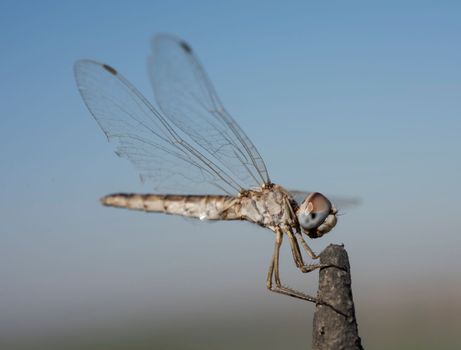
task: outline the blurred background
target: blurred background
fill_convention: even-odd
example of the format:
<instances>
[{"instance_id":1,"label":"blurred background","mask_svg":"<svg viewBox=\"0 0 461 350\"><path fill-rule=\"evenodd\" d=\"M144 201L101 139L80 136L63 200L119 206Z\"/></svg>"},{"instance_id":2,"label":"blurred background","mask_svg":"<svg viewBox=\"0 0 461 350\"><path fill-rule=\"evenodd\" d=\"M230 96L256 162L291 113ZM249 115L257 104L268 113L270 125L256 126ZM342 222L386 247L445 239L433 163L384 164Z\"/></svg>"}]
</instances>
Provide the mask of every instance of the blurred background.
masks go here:
<instances>
[{"instance_id":1,"label":"blurred background","mask_svg":"<svg viewBox=\"0 0 461 350\"><path fill-rule=\"evenodd\" d=\"M365 349L461 349L461 277L459 213L461 166L461 76L460 63L461 5L455 1L318 2L314 1L271 2L157 1L130 1L24 2L3 0L0 4L0 189L0 348L5 349L310 349L314 305L268 292L264 284L273 246L273 234L252 224L238 222L206 224L174 217L100 207L99 197L114 192L150 192L151 186L141 184L132 165L118 158L82 102L75 85L72 68L78 58L93 58L113 65L152 101L146 66L150 40L156 32L169 32L183 37L194 47L229 111L255 143L266 162L273 181L289 188L314 190L333 195L359 197L363 205L343 212L335 231L311 244L318 253L330 243L344 243L350 257L356 312ZM287 246L283 253L282 276L287 284L316 294L317 272L305 277L294 268Z\"/></svg>"}]
</instances>

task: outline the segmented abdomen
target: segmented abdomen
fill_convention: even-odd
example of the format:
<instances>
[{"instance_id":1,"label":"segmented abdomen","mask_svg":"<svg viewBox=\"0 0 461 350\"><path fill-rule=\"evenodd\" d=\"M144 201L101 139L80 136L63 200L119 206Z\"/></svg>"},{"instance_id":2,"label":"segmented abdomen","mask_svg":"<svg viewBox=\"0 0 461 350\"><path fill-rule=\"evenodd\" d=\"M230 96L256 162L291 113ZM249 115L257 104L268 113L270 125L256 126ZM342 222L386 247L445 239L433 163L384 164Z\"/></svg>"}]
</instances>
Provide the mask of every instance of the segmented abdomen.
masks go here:
<instances>
[{"instance_id":1,"label":"segmented abdomen","mask_svg":"<svg viewBox=\"0 0 461 350\"><path fill-rule=\"evenodd\" d=\"M150 212L156 212L190 217L211 220L241 220L240 209L240 199L237 197L213 195L167 195L145 194L129 194L121 193L106 196L101 199L101 203L106 206L119 207Z\"/></svg>"}]
</instances>

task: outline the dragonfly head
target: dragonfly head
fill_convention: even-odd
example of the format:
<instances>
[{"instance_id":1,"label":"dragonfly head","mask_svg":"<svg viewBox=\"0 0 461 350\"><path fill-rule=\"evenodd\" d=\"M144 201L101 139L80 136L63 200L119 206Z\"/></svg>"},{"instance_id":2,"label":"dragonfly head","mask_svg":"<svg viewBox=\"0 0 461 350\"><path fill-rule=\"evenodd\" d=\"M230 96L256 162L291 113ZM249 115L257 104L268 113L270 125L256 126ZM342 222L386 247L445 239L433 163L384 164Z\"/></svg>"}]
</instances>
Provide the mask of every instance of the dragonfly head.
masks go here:
<instances>
[{"instance_id":1,"label":"dragonfly head","mask_svg":"<svg viewBox=\"0 0 461 350\"><path fill-rule=\"evenodd\" d=\"M297 214L298 221L304 233L308 235L311 238L318 238L329 232L336 224L337 220L336 216L337 210L325 196L317 192L313 192L307 196L298 209L296 214Z\"/></svg>"}]
</instances>

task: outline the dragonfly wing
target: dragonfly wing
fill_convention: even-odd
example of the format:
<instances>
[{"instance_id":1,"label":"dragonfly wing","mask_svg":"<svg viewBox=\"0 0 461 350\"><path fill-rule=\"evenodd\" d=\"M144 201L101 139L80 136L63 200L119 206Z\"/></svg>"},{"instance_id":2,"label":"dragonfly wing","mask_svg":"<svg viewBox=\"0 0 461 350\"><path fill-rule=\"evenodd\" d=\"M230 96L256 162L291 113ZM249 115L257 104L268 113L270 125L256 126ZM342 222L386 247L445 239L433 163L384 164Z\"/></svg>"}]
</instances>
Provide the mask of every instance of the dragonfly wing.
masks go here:
<instances>
[{"instance_id":1,"label":"dragonfly wing","mask_svg":"<svg viewBox=\"0 0 461 350\"><path fill-rule=\"evenodd\" d=\"M328 196L329 200L334 204L334 206L341 210L357 206L361 204L361 200L357 197L337 196ZM289 191L295 201L299 204L303 202L306 197L313 192L306 191L290 190Z\"/></svg>"},{"instance_id":2,"label":"dragonfly wing","mask_svg":"<svg viewBox=\"0 0 461 350\"><path fill-rule=\"evenodd\" d=\"M227 172L214 163L212 157L198 150L196 145L178 130L153 107L123 76L110 66L89 60L81 60L76 63L74 68L77 85L86 105L110 141L116 143L116 153L120 156L128 159L135 165L143 180L153 180L156 190L166 190L175 193L197 193L202 191L201 185L210 183L214 185L216 192L236 193L242 188Z\"/></svg>"},{"instance_id":3,"label":"dragonfly wing","mask_svg":"<svg viewBox=\"0 0 461 350\"><path fill-rule=\"evenodd\" d=\"M152 46L153 51L148 62L148 67L155 96L159 106L167 118L176 126L200 146L200 150L210 154L214 161L233 176L242 186L248 188L270 183L269 175L263 160L256 148L251 141L223 106L212 84L190 46L180 39L169 35L161 35L154 38Z\"/></svg>"}]
</instances>

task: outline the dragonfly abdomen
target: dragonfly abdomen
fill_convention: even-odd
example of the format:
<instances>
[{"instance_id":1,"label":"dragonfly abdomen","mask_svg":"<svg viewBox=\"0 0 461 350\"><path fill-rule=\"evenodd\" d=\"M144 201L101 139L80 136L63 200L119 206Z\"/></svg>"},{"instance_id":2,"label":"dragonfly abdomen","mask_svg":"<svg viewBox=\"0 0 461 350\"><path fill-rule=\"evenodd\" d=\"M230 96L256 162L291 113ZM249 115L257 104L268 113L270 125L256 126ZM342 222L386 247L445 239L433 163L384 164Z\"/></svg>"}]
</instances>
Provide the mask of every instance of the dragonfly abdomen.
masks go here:
<instances>
[{"instance_id":1,"label":"dragonfly abdomen","mask_svg":"<svg viewBox=\"0 0 461 350\"><path fill-rule=\"evenodd\" d=\"M106 196L101 199L101 203L106 206L118 207L149 212L154 212L191 217L203 220L241 220L240 209L240 200L238 197L213 195L168 195L146 194L130 194L120 193Z\"/></svg>"}]
</instances>

